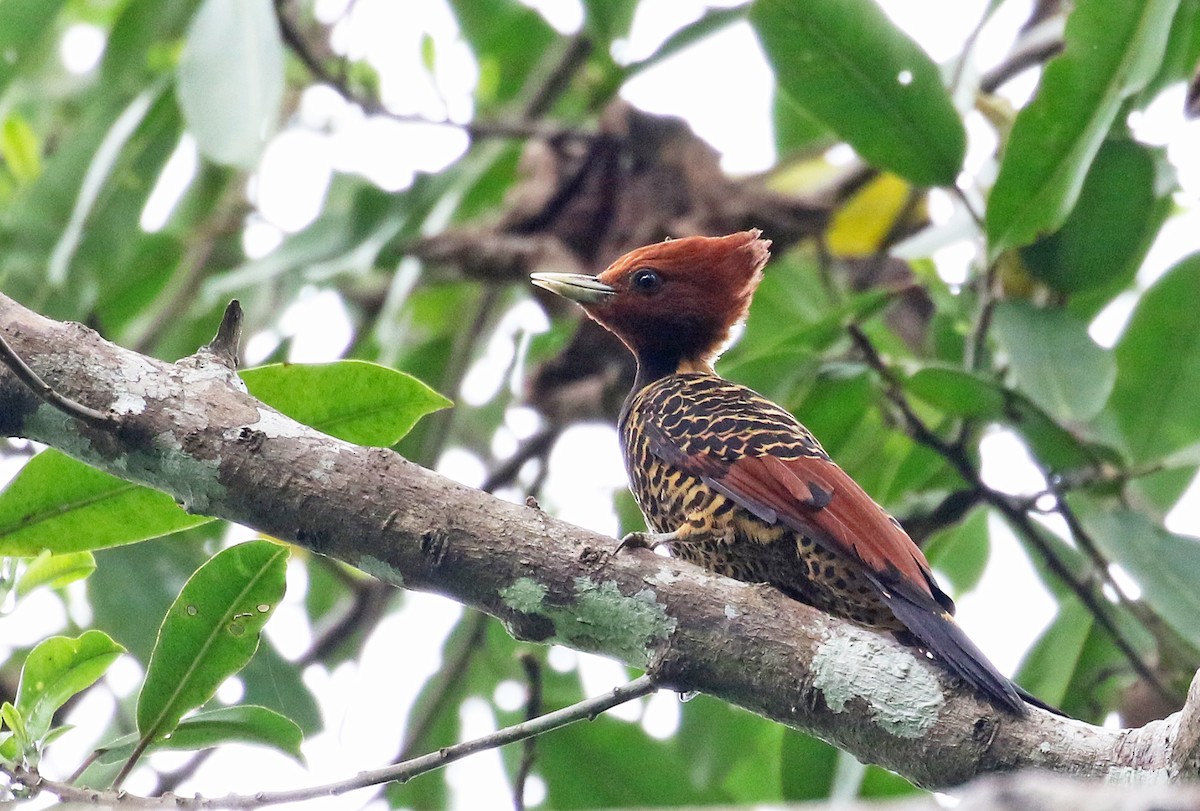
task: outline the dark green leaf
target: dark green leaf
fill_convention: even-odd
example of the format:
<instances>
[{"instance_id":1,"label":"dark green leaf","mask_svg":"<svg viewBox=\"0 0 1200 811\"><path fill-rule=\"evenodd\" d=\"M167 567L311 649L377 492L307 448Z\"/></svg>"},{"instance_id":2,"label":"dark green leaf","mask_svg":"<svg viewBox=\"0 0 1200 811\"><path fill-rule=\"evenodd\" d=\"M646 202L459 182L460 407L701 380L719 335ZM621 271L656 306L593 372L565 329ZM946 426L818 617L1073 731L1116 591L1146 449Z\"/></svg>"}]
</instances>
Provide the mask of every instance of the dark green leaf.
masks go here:
<instances>
[{"instance_id":1,"label":"dark green leaf","mask_svg":"<svg viewBox=\"0 0 1200 811\"><path fill-rule=\"evenodd\" d=\"M780 763L781 767L780 777L783 799L788 801L824 799L828 797L833 786L838 750L829 744L789 728L783 735Z\"/></svg>"},{"instance_id":2,"label":"dark green leaf","mask_svg":"<svg viewBox=\"0 0 1200 811\"><path fill-rule=\"evenodd\" d=\"M284 83L284 53L272 0L204 0L190 25L178 68L177 91L180 106L200 151L214 162L250 169L254 167L268 135L275 125L283 95Z\"/></svg>"},{"instance_id":3,"label":"dark green leaf","mask_svg":"<svg viewBox=\"0 0 1200 811\"><path fill-rule=\"evenodd\" d=\"M58 235L49 258L46 274L48 282L55 287L63 287L73 274L75 257L82 241L91 234L86 228L93 213L97 211L104 191L109 188L130 149L132 140L145 123L152 119L152 113L163 103L165 86L161 82L145 88L130 101L107 129L91 157L72 205L66 225Z\"/></svg>"},{"instance_id":4,"label":"dark green leaf","mask_svg":"<svg viewBox=\"0 0 1200 811\"><path fill-rule=\"evenodd\" d=\"M556 809L617 808L639 805L660 806L709 804L729 801L722 791L699 788L689 780L663 780L661 774L687 775L690 765L666 743L651 738L639 726L607 716L602 716L587 724L573 724L542 736L538 744L538 768L547 784L547 807Z\"/></svg>"},{"instance_id":5,"label":"dark green leaf","mask_svg":"<svg viewBox=\"0 0 1200 811\"><path fill-rule=\"evenodd\" d=\"M527 80L550 45L558 39L556 33L536 11L512 0L451 0L450 4L461 27L463 36L470 45L479 64L480 73L476 94L481 107L485 109L510 100L521 92Z\"/></svg>"},{"instance_id":6,"label":"dark green leaf","mask_svg":"<svg viewBox=\"0 0 1200 811\"><path fill-rule=\"evenodd\" d=\"M172 733L152 746L152 750L200 750L231 742L263 745L276 749L300 762L304 759L300 748L304 737L299 727L287 717L264 707L243 705L201 711L181 721ZM112 763L124 761L129 757L138 741L137 733L123 737L101 748L100 763Z\"/></svg>"},{"instance_id":7,"label":"dark green leaf","mask_svg":"<svg viewBox=\"0 0 1200 811\"><path fill-rule=\"evenodd\" d=\"M751 10L751 19L775 71L777 82L799 105L837 133L870 162L898 174L919 185L953 185L965 153L965 129L943 85L939 70L920 47L898 29L871 0L815 0L799 5L782 0L757 0Z\"/></svg>"},{"instance_id":8,"label":"dark green leaf","mask_svg":"<svg viewBox=\"0 0 1200 811\"><path fill-rule=\"evenodd\" d=\"M1016 392L1009 392L1006 415L1011 425L1018 430L1033 451L1039 462L1052 471L1063 471L1102 464L1121 464L1123 460L1119 452L1112 447L1089 441L1064 427L1025 396Z\"/></svg>"},{"instance_id":9,"label":"dark green leaf","mask_svg":"<svg viewBox=\"0 0 1200 811\"><path fill-rule=\"evenodd\" d=\"M331 435L357 444L387 447L399 441L422 416L449 406L451 402L412 376L376 364L360 361L340 361L331 364L308 365L277 364L243 371L241 376L252 394L292 418Z\"/></svg>"},{"instance_id":10,"label":"dark green leaf","mask_svg":"<svg viewBox=\"0 0 1200 811\"><path fill-rule=\"evenodd\" d=\"M781 743L786 732L781 726L717 699L702 695L680 705L680 726L671 740L687 768L687 774L691 784L716 796L728 796L730 804L745 805L776 802L782 799L779 777L781 773Z\"/></svg>"},{"instance_id":11,"label":"dark green leaf","mask_svg":"<svg viewBox=\"0 0 1200 811\"><path fill-rule=\"evenodd\" d=\"M1067 21L1064 50L1046 66L1036 98L1017 115L1004 155L1000 171L988 203L986 218L990 254L994 257L1006 249L1025 245L1061 227L1076 202L1093 159L1118 114L1123 100L1146 84L1154 74L1163 52L1178 0L1149 0L1140 3L1103 0L1079 0Z\"/></svg>"},{"instance_id":12,"label":"dark green leaf","mask_svg":"<svg viewBox=\"0 0 1200 811\"><path fill-rule=\"evenodd\" d=\"M1127 657L1116 645L1108 632L1097 623L1093 623L1079 656L1076 668L1059 708L1071 717L1097 724L1103 723L1126 689L1138 680L1130 667ZM1139 654L1145 659L1152 657L1152 648L1143 645ZM1127 637L1133 623L1127 621L1123 627Z\"/></svg>"},{"instance_id":13,"label":"dark green leaf","mask_svg":"<svg viewBox=\"0 0 1200 811\"><path fill-rule=\"evenodd\" d=\"M907 390L926 402L938 408L947 415L969 417L997 417L1002 411L1005 399L1004 392L992 382L957 368L945 366L925 366L905 380L904 386Z\"/></svg>"},{"instance_id":14,"label":"dark green leaf","mask_svg":"<svg viewBox=\"0 0 1200 811\"><path fill-rule=\"evenodd\" d=\"M1068 688L1076 672L1086 641L1093 628L1094 619L1090 611L1075 598L1069 597L1060 601L1058 613L1054 620L1024 657L1015 679L1034 695L1054 706L1060 706L1067 694Z\"/></svg>"},{"instance_id":15,"label":"dark green leaf","mask_svg":"<svg viewBox=\"0 0 1200 811\"><path fill-rule=\"evenodd\" d=\"M89 687L102 676L119 655L124 652L124 648L100 631L91 630L76 638L54 636L38 644L28 656L23 666L15 704L22 714L30 741L36 743L48 733L55 713L68 699Z\"/></svg>"},{"instance_id":16,"label":"dark green leaf","mask_svg":"<svg viewBox=\"0 0 1200 811\"><path fill-rule=\"evenodd\" d=\"M950 582L956 595L960 595L970 591L977 585L986 567L990 551L990 535L988 525L988 512L984 509L974 509L965 519L933 535L924 545L923 549L931 565Z\"/></svg>"},{"instance_id":17,"label":"dark green leaf","mask_svg":"<svg viewBox=\"0 0 1200 811\"><path fill-rule=\"evenodd\" d=\"M84 464L51 449L44 451L28 462L18 475L0 495L0 555L34 556L46 549L58 554L98 549L145 540L209 522L212 518L187 514L169 495L118 478Z\"/></svg>"},{"instance_id":18,"label":"dark green leaf","mask_svg":"<svg viewBox=\"0 0 1200 811\"><path fill-rule=\"evenodd\" d=\"M174 534L158 543L114 547L96 552L97 570L87 581L87 590L95 627L108 633L138 659L143 668L149 661L162 619L188 579L218 548L227 526L219 522L210 523ZM132 590L126 586L135 577L140 587Z\"/></svg>"},{"instance_id":19,"label":"dark green leaf","mask_svg":"<svg viewBox=\"0 0 1200 811\"><path fill-rule=\"evenodd\" d=\"M1195 646L1200 647L1200 627L1195 620L1200 614L1200 593L1195 586L1195 574L1200 571L1200 539L1171 533L1141 514L1127 509L1096 505L1081 510L1083 523L1106 558L1122 567L1141 587L1143 600L1181 636Z\"/></svg>"},{"instance_id":20,"label":"dark green leaf","mask_svg":"<svg viewBox=\"0 0 1200 811\"><path fill-rule=\"evenodd\" d=\"M1166 273L1144 294L1116 348L1118 372L1109 407L1133 461L1139 464L1158 459L1200 442L1200 332L1196 328L1196 303L1200 301L1200 253L1185 259Z\"/></svg>"},{"instance_id":21,"label":"dark green leaf","mask_svg":"<svg viewBox=\"0 0 1200 811\"><path fill-rule=\"evenodd\" d=\"M1173 22L1164 55L1158 72L1154 78L1140 93L1137 106L1142 107L1149 103L1165 88L1172 84L1190 78L1200 59L1200 0L1181 0Z\"/></svg>"},{"instance_id":22,"label":"dark green leaf","mask_svg":"<svg viewBox=\"0 0 1200 811\"><path fill-rule=\"evenodd\" d=\"M736 6L731 8L711 8L706 10L701 17L685 25L670 35L649 57L629 65L625 70L628 78L660 62L734 23L745 19L747 12L746 6ZM595 0L589 5L603 5L603 0Z\"/></svg>"},{"instance_id":23,"label":"dark green leaf","mask_svg":"<svg viewBox=\"0 0 1200 811\"><path fill-rule=\"evenodd\" d=\"M248 664L238 673L244 684L243 703L261 706L274 711L294 722L306 734L314 733L321 728L321 713L314 696L304 682L303 671L295 663L284 658L268 639L262 641L258 649Z\"/></svg>"},{"instance_id":24,"label":"dark green leaf","mask_svg":"<svg viewBox=\"0 0 1200 811\"><path fill-rule=\"evenodd\" d=\"M1023 301L1013 300L999 303L994 312L994 328L997 339L1006 349L1017 386L1035 403L1056 418L1067 421L1083 421L1095 416L1103 407L1112 390L1116 374L1116 365L1110 352L1097 345L1088 334L1086 323L1064 310L1036 308Z\"/></svg>"},{"instance_id":25,"label":"dark green leaf","mask_svg":"<svg viewBox=\"0 0 1200 811\"><path fill-rule=\"evenodd\" d=\"M183 715L211 698L223 681L243 668L257 650L260 631L284 595L287 548L268 541L252 541L223 550L201 567L184 587L163 622L136 707L138 728L142 740L154 741L173 731Z\"/></svg>"},{"instance_id":26,"label":"dark green leaf","mask_svg":"<svg viewBox=\"0 0 1200 811\"><path fill-rule=\"evenodd\" d=\"M616 39L626 36L637 5L636 0L583 0L585 11L585 29L592 35L599 47L607 47Z\"/></svg>"},{"instance_id":27,"label":"dark green leaf","mask_svg":"<svg viewBox=\"0 0 1200 811\"><path fill-rule=\"evenodd\" d=\"M832 145L834 139L829 130L792 99L787 93L782 92L777 88L773 96L772 112L773 116L776 148L780 155L787 155L793 152L809 153Z\"/></svg>"},{"instance_id":28,"label":"dark green leaf","mask_svg":"<svg viewBox=\"0 0 1200 811\"><path fill-rule=\"evenodd\" d=\"M1108 139L1101 147L1087 174L1077 203L1060 229L1024 249L1021 256L1035 277L1061 292L1076 293L1110 287L1124 288L1132 278L1170 207L1170 199L1163 178L1166 169L1160 152L1126 139Z\"/></svg>"},{"instance_id":29,"label":"dark green leaf","mask_svg":"<svg viewBox=\"0 0 1200 811\"><path fill-rule=\"evenodd\" d=\"M63 0L4 0L0 5L0 54L4 55L0 62L0 95L3 95L8 85L20 71L24 57L38 48L42 41L53 28L54 21L63 5Z\"/></svg>"}]
</instances>

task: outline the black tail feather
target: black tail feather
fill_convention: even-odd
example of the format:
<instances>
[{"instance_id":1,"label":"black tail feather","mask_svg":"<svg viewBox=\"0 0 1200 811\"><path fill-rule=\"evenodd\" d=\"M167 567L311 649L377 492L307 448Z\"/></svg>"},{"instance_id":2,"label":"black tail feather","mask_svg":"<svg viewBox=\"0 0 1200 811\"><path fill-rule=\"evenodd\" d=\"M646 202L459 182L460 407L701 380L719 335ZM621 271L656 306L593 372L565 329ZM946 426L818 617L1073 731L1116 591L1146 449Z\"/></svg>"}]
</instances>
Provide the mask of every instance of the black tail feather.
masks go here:
<instances>
[{"instance_id":1,"label":"black tail feather","mask_svg":"<svg viewBox=\"0 0 1200 811\"><path fill-rule=\"evenodd\" d=\"M881 594L891 610L917 640L952 671L997 704L1022 718L1027 715L1026 700L1037 706L1057 712L1028 694L999 672L961 629L948 611L927 595L909 595L906 588L879 584Z\"/></svg>"}]
</instances>

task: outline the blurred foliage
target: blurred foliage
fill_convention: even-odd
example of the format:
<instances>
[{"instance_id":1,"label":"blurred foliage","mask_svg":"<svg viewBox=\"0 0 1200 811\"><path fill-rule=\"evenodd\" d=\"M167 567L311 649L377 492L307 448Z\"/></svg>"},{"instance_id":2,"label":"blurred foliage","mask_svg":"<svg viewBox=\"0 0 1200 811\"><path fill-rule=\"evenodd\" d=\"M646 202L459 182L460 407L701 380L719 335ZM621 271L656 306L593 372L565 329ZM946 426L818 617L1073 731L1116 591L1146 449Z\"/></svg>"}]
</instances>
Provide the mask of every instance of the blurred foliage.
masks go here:
<instances>
[{"instance_id":1,"label":"blurred foliage","mask_svg":"<svg viewBox=\"0 0 1200 811\"><path fill-rule=\"evenodd\" d=\"M584 0L581 30L566 35L518 0L450 0L457 35L433 28L391 45L420 65L418 81L462 127L388 109L390 74L369 48L345 45L368 0L319 21L310 0L0 0L0 291L49 316L86 323L117 343L172 360L207 342L229 297L242 300L257 362L281 362L328 317L312 307L318 296L346 316L345 363L326 367L268 366L246 375L252 391L315 426L434 465L458 448L481 462L489 489L513 498L573 487L587 472L548 464L556 439L574 423L612 419L630 375L624 352L559 302L536 298L523 277L535 268L592 270L650 239L761 226L777 250L746 327L719 369L791 408L874 497L905 521L956 598L988 581L996 531L1014 532L1058 605L1055 619L1031 646L1018 675L1025 687L1081 719L1159 717L1177 707L1200 658L1196 613L1197 540L1163 525L1200 465L1200 347L1193 315L1200 296L1200 255L1184 257L1154 280L1138 273L1172 213L1178 182L1166 150L1135 140L1127 121L1191 76L1200 58L1200 0L1037 4L1063 30L1061 47L1030 51L1024 28L1002 65L980 76L965 40L959 54L938 65L870 0L764 1L705 11L636 62L618 56L639 11L636 0ZM259 628L281 597L285 562L278 546L261 540L228 548L228 526L188 514L166 498L44 451L0 495L0 603L6 612L42 594L74 606L57 635L28 650L0 646L0 762L35 764L57 736L78 692L108 690L115 708L83 781L104 787L145 749L256 743L298 758L301 738L338 722L302 668L333 668L359 655L380 621L404 599L346 567L296 551L287 565L307 588L297 603L312 631L308 652L287 658ZM679 728L662 738L609 715L541 738L533 765L550 808L739 804L915 792L903 778L859 764L825 744L703 696L679 705ZM779 159L762 178L727 178L712 150L679 122L635 112L615 101L624 84L720 31L751 25L776 76L772 122ZM540 674L543 710L582 698L580 670L552 667L546 650L515 642L497 622L467 611L442 643L441 664L410 704L397 755L419 755L462 739L464 704L483 702L500 726L523 719L498 688ZM417 130L470 140L463 155L401 181L369 167L331 171L320 205L307 223L280 228L268 220L264 184L287 139L331 140L363 117L388 126L397 151L418 150ZM994 490L979 477L981 438L1001 430L1023 443L1039 472L1020 498ZM394 807L444 808L452 790L441 771L381 792ZM996 92L1027 63L1043 68L1034 98L1016 109ZM1116 305L1133 313L1112 349L1095 341L1096 315ZM991 154L964 170L969 118L995 131ZM141 701L102 674L120 656L145 675ZM180 616L217 605L223 612L201 637L180 643ZM476 72L466 114L452 93L456 57ZM641 527L636 507L625 491L611 493L621 532ZM234 672L245 689L237 707L209 697ZM954 266L928 257L950 244L974 258ZM839 142L859 155L848 165L824 157ZM521 747L509 747L503 761L510 779L520 771ZM67 68L91 44L96 63ZM934 200L958 213L931 221ZM313 112L341 95L340 113Z\"/></svg>"}]
</instances>

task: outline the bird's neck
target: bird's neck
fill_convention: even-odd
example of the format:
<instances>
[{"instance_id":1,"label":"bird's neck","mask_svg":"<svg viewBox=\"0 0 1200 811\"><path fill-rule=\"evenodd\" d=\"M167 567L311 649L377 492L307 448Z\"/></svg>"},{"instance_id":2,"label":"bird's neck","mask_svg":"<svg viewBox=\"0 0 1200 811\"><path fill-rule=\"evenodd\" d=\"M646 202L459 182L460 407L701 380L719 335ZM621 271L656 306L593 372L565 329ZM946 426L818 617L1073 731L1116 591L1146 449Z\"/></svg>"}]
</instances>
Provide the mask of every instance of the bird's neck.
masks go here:
<instances>
[{"instance_id":1,"label":"bird's neck","mask_svg":"<svg viewBox=\"0 0 1200 811\"><path fill-rule=\"evenodd\" d=\"M654 382L670 375L690 373L715 374L712 365L713 358L707 355L699 356L681 356L673 353L649 352L637 352L637 373L631 394L635 394Z\"/></svg>"}]
</instances>

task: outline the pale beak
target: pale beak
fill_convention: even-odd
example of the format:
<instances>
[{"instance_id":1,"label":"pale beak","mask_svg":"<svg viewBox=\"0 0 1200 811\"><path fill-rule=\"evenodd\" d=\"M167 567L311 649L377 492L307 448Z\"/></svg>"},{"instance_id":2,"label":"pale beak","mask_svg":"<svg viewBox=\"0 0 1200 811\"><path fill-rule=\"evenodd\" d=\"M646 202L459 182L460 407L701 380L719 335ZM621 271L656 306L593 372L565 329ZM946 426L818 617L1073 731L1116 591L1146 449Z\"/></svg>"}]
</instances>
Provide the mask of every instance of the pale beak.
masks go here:
<instances>
[{"instance_id":1,"label":"pale beak","mask_svg":"<svg viewBox=\"0 0 1200 811\"><path fill-rule=\"evenodd\" d=\"M533 284L568 299L584 305L599 304L615 294L616 290L612 287L599 281L595 276L583 274L544 272L534 272L530 277Z\"/></svg>"}]
</instances>

